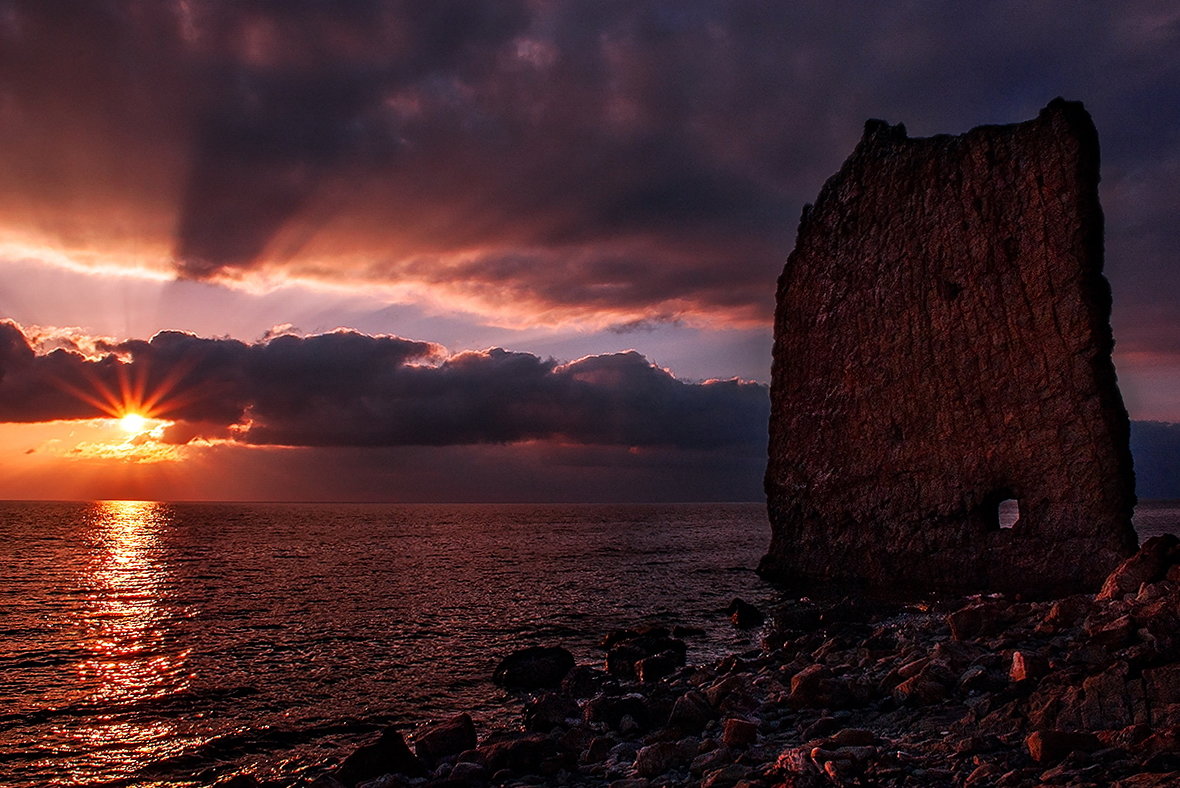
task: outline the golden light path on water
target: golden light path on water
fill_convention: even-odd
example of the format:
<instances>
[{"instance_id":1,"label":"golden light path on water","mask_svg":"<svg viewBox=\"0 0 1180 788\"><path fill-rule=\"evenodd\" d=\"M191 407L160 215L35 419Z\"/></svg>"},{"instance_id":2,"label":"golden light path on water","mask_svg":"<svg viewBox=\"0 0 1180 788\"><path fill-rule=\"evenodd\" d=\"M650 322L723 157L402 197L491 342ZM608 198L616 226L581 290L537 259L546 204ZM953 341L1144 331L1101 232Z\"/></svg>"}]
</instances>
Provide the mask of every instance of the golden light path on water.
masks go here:
<instances>
[{"instance_id":1,"label":"golden light path on water","mask_svg":"<svg viewBox=\"0 0 1180 788\"><path fill-rule=\"evenodd\" d=\"M76 750L88 754L75 773L62 776L77 784L135 774L142 766L180 752L186 742L172 722L143 713L144 702L187 689L192 679L187 664L189 650L172 648L175 613L163 607L170 587L169 569L164 559L160 533L170 525L166 504L144 501L103 501L94 503L86 515L95 550L82 582L89 591L88 603L78 622L81 645L88 654L77 666L79 684L90 689L86 702L104 708L84 724L61 728L60 735Z\"/></svg>"}]
</instances>

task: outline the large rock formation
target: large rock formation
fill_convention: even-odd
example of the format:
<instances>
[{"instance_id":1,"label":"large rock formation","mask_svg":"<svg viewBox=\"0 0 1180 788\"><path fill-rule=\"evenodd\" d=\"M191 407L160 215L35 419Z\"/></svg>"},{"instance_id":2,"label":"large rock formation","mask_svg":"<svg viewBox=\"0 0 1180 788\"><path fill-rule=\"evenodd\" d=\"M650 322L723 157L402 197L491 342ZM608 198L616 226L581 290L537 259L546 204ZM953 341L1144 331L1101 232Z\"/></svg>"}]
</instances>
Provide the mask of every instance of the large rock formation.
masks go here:
<instances>
[{"instance_id":1,"label":"large rock formation","mask_svg":"<svg viewBox=\"0 0 1180 788\"><path fill-rule=\"evenodd\" d=\"M1042 594L1094 589L1137 544L1130 520L1135 501L1127 421L1111 361L1110 292L1104 276L1097 133L1082 104L1055 99L1033 120L1014 125L981 127L957 137L908 138L903 127L872 120L844 167L825 184L814 207L805 207L795 247L778 282L767 493L773 536L762 574L791 583L856 580L875 585L1012 590ZM1002 529L997 511L1006 498L1018 501L1019 521Z\"/></svg>"}]
</instances>

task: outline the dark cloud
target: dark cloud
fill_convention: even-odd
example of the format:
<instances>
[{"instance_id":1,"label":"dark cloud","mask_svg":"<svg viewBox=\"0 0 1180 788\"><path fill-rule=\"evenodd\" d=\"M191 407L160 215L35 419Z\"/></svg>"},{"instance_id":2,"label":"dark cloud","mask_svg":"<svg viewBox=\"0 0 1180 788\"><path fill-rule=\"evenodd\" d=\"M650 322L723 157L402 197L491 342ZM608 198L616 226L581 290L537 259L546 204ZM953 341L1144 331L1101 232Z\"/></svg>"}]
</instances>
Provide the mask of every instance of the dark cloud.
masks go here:
<instances>
[{"instance_id":1,"label":"dark cloud","mask_svg":"<svg viewBox=\"0 0 1180 788\"><path fill-rule=\"evenodd\" d=\"M432 288L465 309L513 311L530 319L595 318L606 324L690 316L721 321L769 321L773 282L789 249L797 213L850 151L867 116L905 122L916 135L960 131L974 125L1028 119L1055 94L1086 101L1104 139L1104 197L1112 227L1108 244L1119 330L1136 346L1151 342L1146 305L1180 318L1174 211L1180 143L1180 29L1176 12L1147 1L1061 6L998 0L975 4L969 16L948 3L772 3L731 0L412 2L405 0L144 3L121 0L74 4L37 0L0 0L0 128L5 138L0 195L7 223L43 228L73 245L103 245L145 234L170 246L180 276L234 278L258 269L354 283L368 281Z\"/></svg>"},{"instance_id":2,"label":"dark cloud","mask_svg":"<svg viewBox=\"0 0 1180 788\"><path fill-rule=\"evenodd\" d=\"M137 340L102 346L110 353L97 361L63 349L36 355L18 325L0 322L0 419L11 422L90 418L103 415L95 403L111 399L148 403L155 415L179 422L169 433L169 439L182 443L197 437L227 437L255 445L320 446L437 446L544 441L560 444L664 448L685 450L732 449L759 456L764 449L769 403L766 386L730 380L691 384L679 380L634 352L589 357L566 364L528 354L497 349L443 356L438 345L345 331L306 337L283 335L253 345L230 339L205 339L177 332L162 332L148 341Z\"/></svg>"}]
</instances>

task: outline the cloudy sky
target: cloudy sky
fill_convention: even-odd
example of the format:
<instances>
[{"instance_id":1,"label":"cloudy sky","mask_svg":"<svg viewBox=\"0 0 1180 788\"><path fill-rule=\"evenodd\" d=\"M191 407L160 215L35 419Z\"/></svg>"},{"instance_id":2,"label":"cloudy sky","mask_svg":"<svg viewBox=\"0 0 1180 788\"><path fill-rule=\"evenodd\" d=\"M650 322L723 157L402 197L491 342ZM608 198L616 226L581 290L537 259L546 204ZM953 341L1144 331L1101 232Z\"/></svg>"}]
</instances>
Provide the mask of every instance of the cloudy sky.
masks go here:
<instances>
[{"instance_id":1,"label":"cloudy sky","mask_svg":"<svg viewBox=\"0 0 1180 788\"><path fill-rule=\"evenodd\" d=\"M904 123L915 137L1029 119L1055 95L1086 102L1102 137L1108 273L1113 289L1116 366L1134 420L1180 423L1180 8L1169 2L1082 3L944 2L661 2L309 0L90 0L0 0L0 319L0 496L417 500L757 499L761 490L774 282L791 247L799 213L852 150L868 117ZM1176 431L1154 426L1150 432L1157 455Z\"/></svg>"}]
</instances>

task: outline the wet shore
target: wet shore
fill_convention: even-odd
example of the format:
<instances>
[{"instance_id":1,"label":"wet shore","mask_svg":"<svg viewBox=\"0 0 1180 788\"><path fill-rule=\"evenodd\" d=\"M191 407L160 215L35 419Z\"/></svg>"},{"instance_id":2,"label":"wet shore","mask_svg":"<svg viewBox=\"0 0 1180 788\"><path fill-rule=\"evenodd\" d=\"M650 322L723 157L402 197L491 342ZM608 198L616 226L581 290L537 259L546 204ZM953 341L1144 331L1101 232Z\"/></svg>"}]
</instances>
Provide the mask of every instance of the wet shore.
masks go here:
<instances>
[{"instance_id":1,"label":"wet shore","mask_svg":"<svg viewBox=\"0 0 1180 788\"><path fill-rule=\"evenodd\" d=\"M1037 602L998 594L902 603L848 596L787 602L768 612L735 601L729 612L735 624L759 632L759 647L702 665L684 664L694 631L671 626L612 632L602 638L603 662L580 666L560 647L526 649L506 656L493 678L525 699L520 725L479 730L466 713L411 731L389 729L341 761L295 783L316 788L481 788L485 786L570 786L747 788L849 786L1005 786L1054 785L1150 788L1180 784L1180 540L1165 536L1153 538L1108 577L1100 592ZM267 785L241 774L219 784L236 788Z\"/></svg>"}]
</instances>

